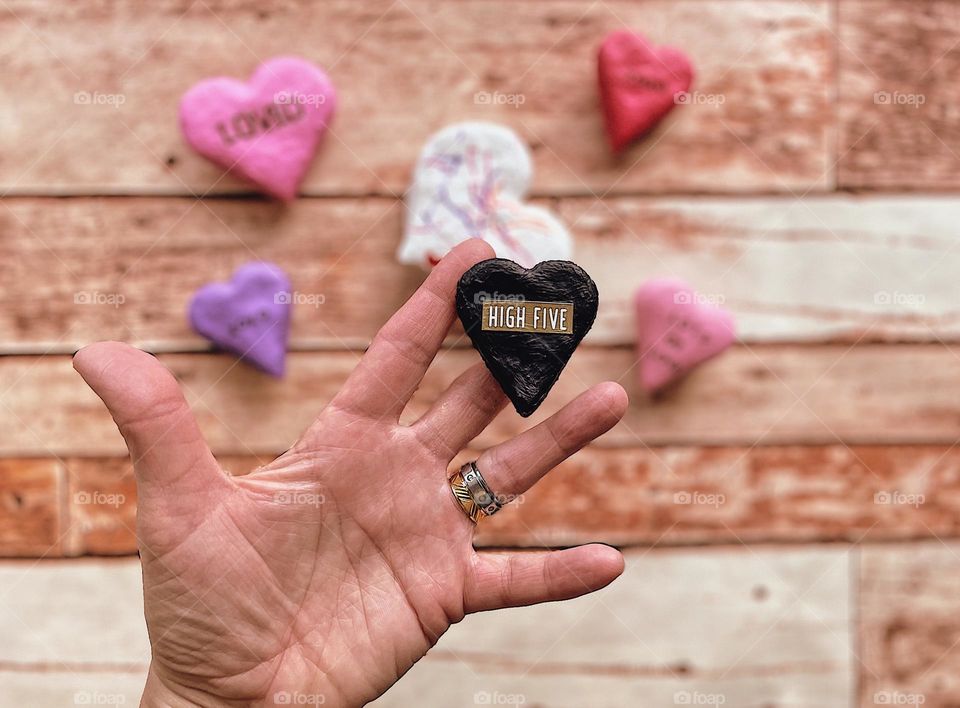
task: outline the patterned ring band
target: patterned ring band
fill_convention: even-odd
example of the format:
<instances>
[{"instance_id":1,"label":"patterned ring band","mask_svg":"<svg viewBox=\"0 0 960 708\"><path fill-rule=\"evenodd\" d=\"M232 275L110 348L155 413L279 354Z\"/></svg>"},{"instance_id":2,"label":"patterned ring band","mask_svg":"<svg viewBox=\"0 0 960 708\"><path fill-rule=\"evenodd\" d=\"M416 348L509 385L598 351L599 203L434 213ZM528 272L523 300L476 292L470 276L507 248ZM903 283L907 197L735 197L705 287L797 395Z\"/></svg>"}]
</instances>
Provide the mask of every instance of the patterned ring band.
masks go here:
<instances>
[{"instance_id":1,"label":"patterned ring band","mask_svg":"<svg viewBox=\"0 0 960 708\"><path fill-rule=\"evenodd\" d=\"M474 462L464 464L450 479L450 484L454 497L466 515L476 524L482 516L491 516L502 508L502 504L498 498L491 490Z\"/></svg>"}]
</instances>

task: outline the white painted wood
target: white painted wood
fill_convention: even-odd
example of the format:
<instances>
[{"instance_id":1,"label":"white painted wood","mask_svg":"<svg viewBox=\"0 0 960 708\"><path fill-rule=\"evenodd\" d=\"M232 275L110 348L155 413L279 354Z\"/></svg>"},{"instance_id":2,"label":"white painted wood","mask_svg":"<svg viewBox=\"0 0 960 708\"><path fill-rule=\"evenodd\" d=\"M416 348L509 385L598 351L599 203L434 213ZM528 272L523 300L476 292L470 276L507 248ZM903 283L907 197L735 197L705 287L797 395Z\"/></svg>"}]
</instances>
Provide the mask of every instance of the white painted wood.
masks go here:
<instances>
[{"instance_id":1,"label":"white painted wood","mask_svg":"<svg viewBox=\"0 0 960 708\"><path fill-rule=\"evenodd\" d=\"M182 199L139 198L126 200L9 200L0 211L0 253L8 264L7 298L0 302L0 350L4 353L69 353L92 340L113 338L136 342L158 351L205 351L210 345L191 332L184 313L191 291L212 279L225 279L236 266L255 257L279 263L289 272L296 291L323 296L323 306L295 306L291 344L292 349L362 349L422 280L422 271L398 266L394 257L403 224L403 208L388 199L304 200L288 213L256 202L216 200L203 203ZM611 197L601 201L583 198L536 201L556 210L575 234L575 259L594 277L600 291L600 312L587 343L633 345L636 328L631 296L647 278L668 276L688 280L711 302L721 302L734 312L744 342L858 340L938 341L960 339L960 299L955 276L960 270L960 201L945 197L893 197L813 196L802 198ZM86 259L82 268L70 264L88 251L92 238L108 244L95 259ZM123 297L123 305L82 303L93 297ZM470 346L458 329L448 342ZM203 250L217 255L213 262L196 258ZM64 233L64 222L77 225Z\"/></svg>"},{"instance_id":2,"label":"white painted wood","mask_svg":"<svg viewBox=\"0 0 960 708\"><path fill-rule=\"evenodd\" d=\"M494 670L475 671L463 664L424 660L379 700L370 705L379 708L408 708L413 705L428 708L500 706L507 708L668 708L694 705L742 708L842 708L850 705L850 680L840 672L783 674L767 677L735 678L720 680L688 679L678 680L671 677L643 677L565 674L550 675L507 673Z\"/></svg>"},{"instance_id":3,"label":"white painted wood","mask_svg":"<svg viewBox=\"0 0 960 708\"><path fill-rule=\"evenodd\" d=\"M429 655L375 705L382 708L411 705L468 705L496 691L506 702L512 694L527 705L556 707L641 705L648 706L682 705L684 698L720 702L728 706L795 705L802 706L849 705L853 694L850 626L849 548L758 548L630 552L624 576L600 593L568 602L471 616L448 632Z\"/></svg>"},{"instance_id":4,"label":"white painted wood","mask_svg":"<svg viewBox=\"0 0 960 708\"><path fill-rule=\"evenodd\" d=\"M489 696L491 704L521 695L526 705L575 706L671 705L685 700L725 700L724 705L764 705L819 706L848 704L852 689L848 546L823 548L732 548L631 551L625 575L603 592L574 601L472 616L448 632L435 649L378 702L377 706L436 706L480 704ZM8 562L0 565L0 636L0 660L9 666L0 676L0 705L54 705L56 698L88 689L86 680L112 661L131 666L122 673L103 674L91 685L105 693L132 695L141 681L147 643L140 607L139 565L135 558L120 561ZM48 664L52 673L48 681L38 681L36 669L10 672L9 664Z\"/></svg>"},{"instance_id":5,"label":"white painted wood","mask_svg":"<svg viewBox=\"0 0 960 708\"><path fill-rule=\"evenodd\" d=\"M63 708L69 706L138 706L146 675L146 668L142 673L37 671L25 672L0 670L0 705L13 707L46 708Z\"/></svg>"},{"instance_id":6,"label":"white painted wood","mask_svg":"<svg viewBox=\"0 0 960 708\"><path fill-rule=\"evenodd\" d=\"M587 200L564 200L559 210L576 235L575 259L600 283L601 297L597 323L588 340L596 344L630 342L635 328L631 295L647 277L677 277L690 281L709 302L721 302L735 313L741 340L750 342L876 339L931 341L960 337L960 232L960 201L949 197L895 197L811 196L764 198L690 198Z\"/></svg>"},{"instance_id":7,"label":"white painted wood","mask_svg":"<svg viewBox=\"0 0 960 708\"><path fill-rule=\"evenodd\" d=\"M859 574L858 643L861 648L861 707L882 704L945 706L956 705L960 694L960 621L957 610L959 597L957 578L960 573L960 544L952 540L937 539L907 544L864 546L860 553Z\"/></svg>"},{"instance_id":8,"label":"white painted wood","mask_svg":"<svg viewBox=\"0 0 960 708\"><path fill-rule=\"evenodd\" d=\"M535 150L535 192L548 194L616 191L730 191L827 188L833 184L829 168L834 128L830 108L832 53L829 3L825 0L787 1L717 0L692 2L612 0L600 3L486 1L475 3L382 0L259 4L161 2L97 6L96 11L51 0L10 0L3 3L7 45L17 56L17 71L0 78L0 183L7 194L42 194L235 192L248 189L187 149L177 127L176 107L182 93L203 77L225 75L243 79L266 57L297 54L325 67L338 90L338 104L329 135L305 180L304 192L319 194L403 194L418 152L430 134L448 123L469 118L511 124ZM685 47L697 69L696 90L711 100L686 106L617 160L606 145L596 83L595 49L608 32L628 26L640 27L653 41ZM521 97L522 104L483 99Z\"/></svg>"},{"instance_id":9,"label":"white painted wood","mask_svg":"<svg viewBox=\"0 0 960 708\"><path fill-rule=\"evenodd\" d=\"M80 663L99 664L149 664L149 645L142 608L142 590L140 564L136 557L114 560L30 561L3 562L0 566L0 658L0 663L26 664L45 663L55 669Z\"/></svg>"}]
</instances>

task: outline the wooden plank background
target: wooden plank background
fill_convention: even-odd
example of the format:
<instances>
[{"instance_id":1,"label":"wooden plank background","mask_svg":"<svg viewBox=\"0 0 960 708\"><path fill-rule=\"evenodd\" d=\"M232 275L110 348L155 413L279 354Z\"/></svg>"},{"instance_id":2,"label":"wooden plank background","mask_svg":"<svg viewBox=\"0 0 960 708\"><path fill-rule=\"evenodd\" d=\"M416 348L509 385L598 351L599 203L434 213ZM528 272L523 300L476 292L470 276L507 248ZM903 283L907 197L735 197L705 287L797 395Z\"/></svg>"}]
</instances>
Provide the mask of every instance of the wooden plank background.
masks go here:
<instances>
[{"instance_id":1,"label":"wooden plank background","mask_svg":"<svg viewBox=\"0 0 960 708\"><path fill-rule=\"evenodd\" d=\"M136 494L122 442L103 408L70 368L71 353L91 340L119 338L158 353L181 381L216 454L231 473L242 474L285 449L339 386L376 330L423 278L394 260L405 214L402 198L418 150L433 131L461 119L494 120L513 127L531 147L536 167L531 197L559 214L575 234L575 259L598 280L602 301L597 323L534 422L592 383L611 378L625 385L633 401L623 424L561 467L480 531L478 545L527 548L602 540L627 549L629 571L605 593L573 603L470 618L377 704L466 705L505 696L542 706L716 704L747 706L957 705L960 632L955 621L960 575L960 304L956 275L960 266L960 112L955 78L960 61L960 3L955 0L371 0L78 1L6 0L0 6L4 64L0 92L0 557L0 704L50 706L105 699L136 701L149 653L141 621L134 527ZM179 95L203 76L248 74L260 60L279 54L300 54L326 67L341 92L337 117L296 203L286 208L264 200L188 151L176 128ZM295 289L323 302L295 307L288 377L276 382L213 351L188 329L183 312L192 291L250 259L274 260L290 272ZM606 32L626 26L689 51L704 101L684 106L619 159L605 150L595 78L595 50ZM680 276L736 313L740 342L664 396L650 401L637 388L631 294L645 278ZM413 417L477 356L455 330L406 415ZM528 423L506 412L473 445L479 450L520 430ZM520 105L482 103L481 92L522 96Z\"/></svg>"}]
</instances>

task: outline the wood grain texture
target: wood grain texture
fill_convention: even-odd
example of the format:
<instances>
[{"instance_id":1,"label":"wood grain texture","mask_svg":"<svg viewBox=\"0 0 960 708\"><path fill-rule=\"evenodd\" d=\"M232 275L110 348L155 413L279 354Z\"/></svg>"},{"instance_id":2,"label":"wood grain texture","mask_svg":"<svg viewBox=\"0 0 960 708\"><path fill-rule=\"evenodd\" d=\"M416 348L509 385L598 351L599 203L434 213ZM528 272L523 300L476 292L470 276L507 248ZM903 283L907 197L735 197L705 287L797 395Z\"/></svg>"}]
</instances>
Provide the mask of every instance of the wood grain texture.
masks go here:
<instances>
[{"instance_id":1,"label":"wood grain texture","mask_svg":"<svg viewBox=\"0 0 960 708\"><path fill-rule=\"evenodd\" d=\"M133 706L139 704L147 672L146 665L141 671L127 672L96 670L88 671L70 667L58 670L47 667L9 670L0 669L0 703L9 706L29 706L33 708L60 708L77 705L118 705Z\"/></svg>"},{"instance_id":2,"label":"wood grain texture","mask_svg":"<svg viewBox=\"0 0 960 708\"><path fill-rule=\"evenodd\" d=\"M72 458L64 461L70 492L66 502L68 506L65 516L68 528L63 546L63 555L68 556L95 555L129 555L137 553L136 521L137 493L131 460L127 457L117 458ZM217 458L225 470L233 474L244 474L267 462L267 457L226 457Z\"/></svg>"},{"instance_id":3,"label":"wood grain texture","mask_svg":"<svg viewBox=\"0 0 960 708\"><path fill-rule=\"evenodd\" d=\"M853 692L850 646L848 550L836 547L815 549L734 549L687 551L677 550L628 553L625 575L595 595L568 602L471 616L445 634L436 647L375 705L379 707L418 705L472 705L483 692L523 696L525 704L556 708L647 706L696 705L762 706L767 705L848 706Z\"/></svg>"},{"instance_id":4,"label":"wood grain texture","mask_svg":"<svg viewBox=\"0 0 960 708\"><path fill-rule=\"evenodd\" d=\"M649 544L658 545L728 543L863 541L957 536L960 531L960 451L952 447L876 447L832 445L813 447L589 449L559 467L514 504L480 527L478 543L495 546L566 546L598 540L616 545Z\"/></svg>"},{"instance_id":5,"label":"wood grain texture","mask_svg":"<svg viewBox=\"0 0 960 708\"><path fill-rule=\"evenodd\" d=\"M957 578L960 571L960 546L956 542L934 541L893 546L864 547L860 553L859 589L860 705L864 707L881 704L898 705L953 706L960 702L960 620L957 613Z\"/></svg>"},{"instance_id":6,"label":"wood grain texture","mask_svg":"<svg viewBox=\"0 0 960 708\"><path fill-rule=\"evenodd\" d=\"M137 553L136 528L136 515L137 495L131 460L127 458L90 459L80 458L65 461L69 493L67 499L67 531L63 555L128 555Z\"/></svg>"},{"instance_id":7,"label":"wood grain texture","mask_svg":"<svg viewBox=\"0 0 960 708\"><path fill-rule=\"evenodd\" d=\"M150 652L143 612L142 582L139 558L121 559L87 559L44 563L33 561L3 562L0 566L0 585L3 589L3 601L0 605L0 632L4 638L0 651L0 660L6 667L42 665L61 670L84 664L94 667L135 668L149 663Z\"/></svg>"},{"instance_id":8,"label":"wood grain texture","mask_svg":"<svg viewBox=\"0 0 960 708\"><path fill-rule=\"evenodd\" d=\"M675 550L628 553L626 573L600 594L568 602L473 616L453 628L377 705L472 705L477 691L521 693L529 705L560 707L646 705L673 705L677 694L725 696L727 705L777 704L786 695L797 706L842 705L852 692L849 551L842 547L815 549L739 549ZM105 693L128 691L129 683L120 676L141 676L150 650L142 618L139 562L131 560L0 563L4 602L0 604L0 658L6 671L75 673L73 681L51 681L49 693L62 696L64 686L89 691L88 675L111 676L98 686ZM29 688L0 674L0 702L6 705ZM26 695L44 696L37 688Z\"/></svg>"},{"instance_id":9,"label":"wood grain texture","mask_svg":"<svg viewBox=\"0 0 960 708\"><path fill-rule=\"evenodd\" d=\"M712 445L863 444L917 444L952 445L960 436L960 402L955 394L955 383L960 377L960 355L952 348L938 345L858 346L833 345L813 347L736 347L697 370L680 386L654 402L643 398L634 382L635 361L632 349L582 348L576 352L544 405L527 422L508 409L476 441L482 448L501 441L549 415L588 386L606 380L620 380L634 399L622 423L598 441L605 447ZM180 381L212 449L219 455L278 454L289 447L340 387L360 356L354 352L304 352L291 355L286 379L274 381L225 355L173 354L160 357ZM13 382L0 405L0 454L7 456L122 456L127 451L106 410L70 366L70 357L0 357L0 379ZM456 376L480 358L473 350L443 350L409 405L404 420L411 420L422 412Z\"/></svg>"},{"instance_id":10,"label":"wood grain texture","mask_svg":"<svg viewBox=\"0 0 960 708\"><path fill-rule=\"evenodd\" d=\"M62 465L56 459L0 459L0 556L55 557L62 553L62 515L65 509L65 501L62 497L64 486Z\"/></svg>"},{"instance_id":11,"label":"wood grain texture","mask_svg":"<svg viewBox=\"0 0 960 708\"><path fill-rule=\"evenodd\" d=\"M192 293L207 281L227 279L238 266L253 259L276 262L290 274L296 297L290 346L297 349L362 347L419 284L424 273L395 263L405 209L392 199L309 199L288 210L251 201L135 198L49 200L26 198L0 201L0 271L7 285L0 297L0 353L68 353L96 339L123 339L156 351L206 350L209 345L190 330L185 313ZM956 341L960 332L960 312L954 292L954 276L960 264L954 229L960 217L960 205L948 198L893 198L809 197L801 202L792 198L657 198L559 199L556 207L576 235L576 260L591 274L601 290L600 315L586 342L607 345L632 345L636 328L631 296L650 277L680 277L697 287L709 302L721 303L735 313L742 341Z\"/></svg>"},{"instance_id":12,"label":"wood grain texture","mask_svg":"<svg viewBox=\"0 0 960 708\"><path fill-rule=\"evenodd\" d=\"M681 448L609 449L590 446L559 466L523 496L477 528L476 545L491 547L556 547L598 541L620 546L736 543L869 542L960 536L960 449L937 446L828 446L819 447ZM66 460L70 483L69 533L62 552L67 555L136 553L135 522L136 491L128 458L80 458ZM5 539L6 555L29 555L38 545L34 538L23 533ZM225 468L239 475L256 468L267 458L220 458ZM462 459L476 459L478 451L466 451ZM8 466L15 479L18 470Z\"/></svg>"},{"instance_id":13,"label":"wood grain texture","mask_svg":"<svg viewBox=\"0 0 960 708\"><path fill-rule=\"evenodd\" d=\"M393 199L309 200L293 209L247 201L175 199L21 199L0 201L0 249L4 257L0 269L10 286L3 292L4 321L0 328L10 350L71 352L86 343L107 338L129 340L156 350L206 350L210 345L191 331L185 314L195 289L212 280L227 280L237 267L252 260L273 261L290 272L296 299L292 338L295 347L327 346L340 349L365 346L379 327L417 286L424 276L418 269L399 266L392 256L399 241L401 207Z\"/></svg>"},{"instance_id":14,"label":"wood grain texture","mask_svg":"<svg viewBox=\"0 0 960 708\"><path fill-rule=\"evenodd\" d=\"M691 283L709 304L722 304L735 314L739 338L748 342L801 341L954 340L960 332L960 312L955 294L955 274L960 263L955 232L960 210L955 199L910 197L861 198L844 196L746 199L674 198L571 199L561 201L559 211L577 236L576 261L596 278L601 291L601 306L591 342L621 344L629 340L635 328L632 297L639 284L650 277L678 277Z\"/></svg>"},{"instance_id":15,"label":"wood grain texture","mask_svg":"<svg viewBox=\"0 0 960 708\"><path fill-rule=\"evenodd\" d=\"M262 59L279 54L299 54L327 68L341 96L331 132L304 185L310 194L400 194L406 189L412 164L429 134L454 120L477 119L507 123L533 146L538 194L687 191L781 191L831 187L829 153L833 128L828 112L832 55L829 2L731 0L574 3L561 0L515 3L504 0L476 2L313 2L288 0L264 6L226 0L193 4L170 0L135 7L103 1L72 5L48 1L10 0L0 18L13 63L0 83L3 111L0 134L0 184L6 193L79 193L168 194L236 192L247 189L188 151L178 132L176 114L179 97L195 82L214 74L245 78ZM694 88L706 98L682 107L659 131L617 161L605 145L596 79L595 53L605 34L625 26L639 27L655 41L680 45L690 53L698 74Z\"/></svg>"},{"instance_id":16,"label":"wood grain texture","mask_svg":"<svg viewBox=\"0 0 960 708\"><path fill-rule=\"evenodd\" d=\"M839 186L852 189L941 190L955 191L960 185L960 133L957 107L959 95L955 79L960 63L960 6L947 0L868 0L866 2L838 2L839 32L839 108L840 130L838 178Z\"/></svg>"}]
</instances>

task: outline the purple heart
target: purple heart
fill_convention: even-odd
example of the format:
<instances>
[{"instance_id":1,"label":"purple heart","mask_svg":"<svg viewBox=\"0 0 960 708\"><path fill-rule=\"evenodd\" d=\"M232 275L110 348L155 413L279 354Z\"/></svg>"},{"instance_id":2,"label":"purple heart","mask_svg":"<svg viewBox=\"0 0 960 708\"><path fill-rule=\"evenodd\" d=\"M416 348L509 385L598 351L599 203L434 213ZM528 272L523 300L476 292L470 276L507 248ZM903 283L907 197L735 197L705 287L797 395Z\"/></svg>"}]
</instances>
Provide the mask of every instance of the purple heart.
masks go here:
<instances>
[{"instance_id":1,"label":"purple heart","mask_svg":"<svg viewBox=\"0 0 960 708\"><path fill-rule=\"evenodd\" d=\"M278 266L265 262L250 262L237 269L228 283L209 283L197 291L189 307L189 319L195 331L218 346L274 376L281 378L284 372L286 349L289 332L292 296L289 278Z\"/></svg>"}]
</instances>

